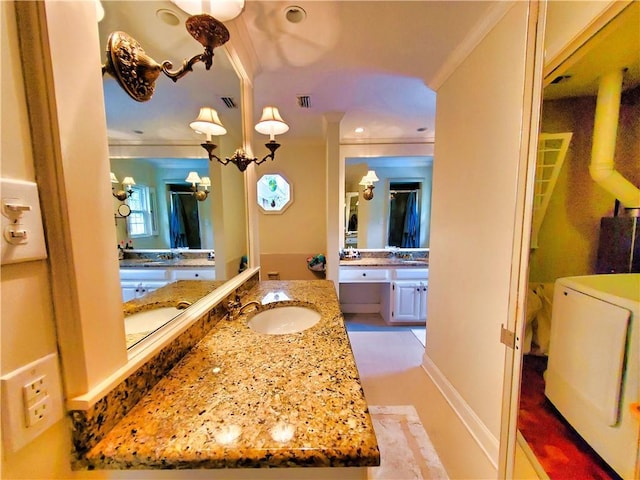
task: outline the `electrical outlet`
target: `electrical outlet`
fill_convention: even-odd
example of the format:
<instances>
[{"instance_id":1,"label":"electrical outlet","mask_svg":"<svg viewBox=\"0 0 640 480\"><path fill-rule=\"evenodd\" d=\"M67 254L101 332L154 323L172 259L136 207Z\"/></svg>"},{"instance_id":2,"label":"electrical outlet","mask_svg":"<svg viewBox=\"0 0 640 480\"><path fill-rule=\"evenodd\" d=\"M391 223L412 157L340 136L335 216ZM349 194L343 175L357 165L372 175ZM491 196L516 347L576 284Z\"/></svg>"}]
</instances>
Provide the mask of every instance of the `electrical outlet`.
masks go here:
<instances>
[{"instance_id":1,"label":"electrical outlet","mask_svg":"<svg viewBox=\"0 0 640 480\"><path fill-rule=\"evenodd\" d=\"M63 418L62 388L58 366L58 359L56 354L50 354L2 377L0 383L2 389L1 394L1 403L2 438L6 452L16 452Z\"/></svg>"},{"instance_id":2,"label":"electrical outlet","mask_svg":"<svg viewBox=\"0 0 640 480\"><path fill-rule=\"evenodd\" d=\"M35 402L39 399L47 395L47 390L45 380L47 375L43 375L23 386L23 394L26 407Z\"/></svg>"},{"instance_id":3,"label":"electrical outlet","mask_svg":"<svg viewBox=\"0 0 640 480\"><path fill-rule=\"evenodd\" d=\"M25 406L26 421L26 425L28 428L36 426L40 422L46 420L46 417L51 413L51 396L46 395L31 406Z\"/></svg>"}]
</instances>

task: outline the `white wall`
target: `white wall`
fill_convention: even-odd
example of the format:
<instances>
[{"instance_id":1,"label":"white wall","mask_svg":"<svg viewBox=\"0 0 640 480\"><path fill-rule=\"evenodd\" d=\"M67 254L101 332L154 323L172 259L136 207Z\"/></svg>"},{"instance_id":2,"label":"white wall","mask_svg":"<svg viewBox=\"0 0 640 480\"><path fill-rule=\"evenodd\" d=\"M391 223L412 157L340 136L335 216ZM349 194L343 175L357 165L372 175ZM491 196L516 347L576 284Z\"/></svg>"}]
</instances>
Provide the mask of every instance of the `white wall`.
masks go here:
<instances>
[{"instance_id":1,"label":"white wall","mask_svg":"<svg viewBox=\"0 0 640 480\"><path fill-rule=\"evenodd\" d=\"M431 225L428 334L424 366L475 436L479 447L484 449L494 469L497 465L500 428L505 348L500 342L500 325L507 322L517 177L522 119L528 6L526 2L517 2L506 15L437 91L437 135L434 158ZM467 477L477 477L480 466L469 466ZM452 449L461 443L457 439L450 439Z\"/></svg>"}]
</instances>

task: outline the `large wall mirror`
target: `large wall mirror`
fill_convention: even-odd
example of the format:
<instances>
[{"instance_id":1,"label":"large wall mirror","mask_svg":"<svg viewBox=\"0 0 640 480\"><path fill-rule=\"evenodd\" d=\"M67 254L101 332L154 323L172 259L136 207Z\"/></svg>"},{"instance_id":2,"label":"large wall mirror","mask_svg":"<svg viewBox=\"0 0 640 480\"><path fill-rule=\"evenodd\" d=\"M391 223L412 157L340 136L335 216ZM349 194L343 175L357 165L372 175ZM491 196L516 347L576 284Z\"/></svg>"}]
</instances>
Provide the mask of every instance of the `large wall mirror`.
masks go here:
<instances>
[{"instance_id":1,"label":"large wall mirror","mask_svg":"<svg viewBox=\"0 0 640 480\"><path fill-rule=\"evenodd\" d=\"M640 3L632 2L549 74L545 76L536 180L536 202L529 266L529 286L526 309L526 329L519 402L518 439L542 478L632 478L636 457L632 440L618 448L610 438L610 431L638 430L637 419L630 418L629 399L621 400L619 417L614 423L599 430L598 441L586 440L584 423L574 422L572 426L566 421L567 409L561 414L549 399L546 387L548 362L555 354L557 359L568 354L569 347L559 350L549 343L553 321L555 281L559 278L603 273L598 266L599 245L606 237L603 233L610 220L632 220L615 201L616 197L594 179L590 172L598 91L604 79L616 72L623 72L621 81L606 90L609 94L617 89L621 93L612 110L619 113L612 167L637 188L640 184L640 122ZM579 369L588 369L589 357L604 365L613 348L606 352L593 348L580 350ZM568 385L565 390L575 405L580 405L584 394ZM551 4L548 13L550 22L561 25L556 5ZM601 378L598 367L590 371L581 371L579 376L592 379ZM627 385L636 385L633 370L621 363L619 367L628 372ZM622 229L609 250L625 242ZM536 220L536 207L544 205L544 217ZM587 338L588 330L572 332L579 338ZM604 345L605 339L600 338L592 345ZM597 415L592 415L595 424Z\"/></svg>"},{"instance_id":2,"label":"large wall mirror","mask_svg":"<svg viewBox=\"0 0 640 480\"><path fill-rule=\"evenodd\" d=\"M406 157L362 157L345 159L345 230L344 246L362 249L381 249L387 247L412 248L429 248L433 156L408 156ZM378 180L374 183L373 198L367 200L363 194L362 178L370 171L374 171Z\"/></svg>"},{"instance_id":3,"label":"large wall mirror","mask_svg":"<svg viewBox=\"0 0 640 480\"><path fill-rule=\"evenodd\" d=\"M215 49L212 69L207 71L201 63L175 83L163 75L159 76L153 97L145 102L134 101L108 74L103 77L111 170L118 182L113 184L114 190L132 190L125 200L113 199L115 227L119 246L114 245L114 253L119 252L125 315L125 320L152 295L158 296L161 288L174 282L191 278L185 268L178 276L176 268L185 267L184 259L199 259L201 294L205 295L239 273L247 264L248 242L244 176L233 165L225 166L210 160L201 145L206 139L188 126L198 116L201 106L216 109L227 133L211 140L219 146L215 152L219 157L229 157L242 143L241 85L233 65L223 46ZM183 60L201 52L202 46L185 30L184 21L189 17L170 1L118 1L103 3L105 15L99 24L101 47L104 53L109 33L123 30L140 43L147 54L157 62L170 60L176 69ZM191 171L209 179L211 185L197 184L197 189L209 191L201 202L191 192L192 183L186 180ZM161 326L163 319L141 330L127 331L127 346L131 346ZM140 262L133 266L153 280L140 282L131 271L133 259ZM161 270L168 272L162 280L155 278ZM121 185L130 176L136 185ZM192 296L180 308L196 301Z\"/></svg>"}]
</instances>

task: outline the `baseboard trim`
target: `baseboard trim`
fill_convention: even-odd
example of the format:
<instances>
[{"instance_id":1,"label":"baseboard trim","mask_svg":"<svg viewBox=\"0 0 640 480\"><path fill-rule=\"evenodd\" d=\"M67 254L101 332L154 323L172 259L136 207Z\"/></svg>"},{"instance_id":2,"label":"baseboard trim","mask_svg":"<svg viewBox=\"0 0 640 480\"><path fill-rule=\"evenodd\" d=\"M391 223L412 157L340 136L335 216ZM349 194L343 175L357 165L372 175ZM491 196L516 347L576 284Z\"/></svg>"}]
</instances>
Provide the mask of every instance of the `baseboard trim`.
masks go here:
<instances>
[{"instance_id":1,"label":"baseboard trim","mask_svg":"<svg viewBox=\"0 0 640 480\"><path fill-rule=\"evenodd\" d=\"M491 463L496 469L498 468L499 448L499 440L488 429L450 382L447 379L429 357L425 352L423 359L422 367L455 413Z\"/></svg>"}]
</instances>

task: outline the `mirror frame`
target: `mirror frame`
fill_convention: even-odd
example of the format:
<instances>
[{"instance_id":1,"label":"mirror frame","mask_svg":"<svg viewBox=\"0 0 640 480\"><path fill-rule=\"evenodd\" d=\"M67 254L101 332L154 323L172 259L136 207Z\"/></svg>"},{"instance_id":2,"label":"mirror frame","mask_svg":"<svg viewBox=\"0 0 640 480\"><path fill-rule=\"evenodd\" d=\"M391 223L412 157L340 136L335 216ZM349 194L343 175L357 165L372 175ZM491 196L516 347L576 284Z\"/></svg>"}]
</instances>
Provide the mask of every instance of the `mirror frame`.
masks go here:
<instances>
[{"instance_id":1,"label":"mirror frame","mask_svg":"<svg viewBox=\"0 0 640 480\"><path fill-rule=\"evenodd\" d=\"M86 404L92 404L147 361L152 348L160 351L171 339L164 338L148 342L149 350L129 356L125 347L122 305L112 299L121 297L117 262L113 262L115 239L111 187L106 179L109 174L109 158L100 66L102 61L99 45L96 10L92 2L61 2L46 0L42 2L15 2L20 52L24 72L26 96L33 141L33 155L39 186L49 194L42 207L46 228L53 306L67 407L79 398ZM229 44L231 62L240 70L244 110L252 101L251 77L254 71L239 61L249 57L247 53ZM249 242L256 223L249 217L247 242L251 258L247 274L255 273L255 245ZM244 273L231 280L221 294L246 279ZM243 133L252 122L251 109L243 113ZM210 308L220 301L220 295L206 298L203 308ZM105 320L114 325L105 330ZM243 142L248 142L251 137L244 135ZM245 174L245 193L249 191ZM90 184L92 188L76 188ZM83 242L71 241L83 237ZM67 28L71 22L75 29Z\"/></svg>"}]
</instances>

